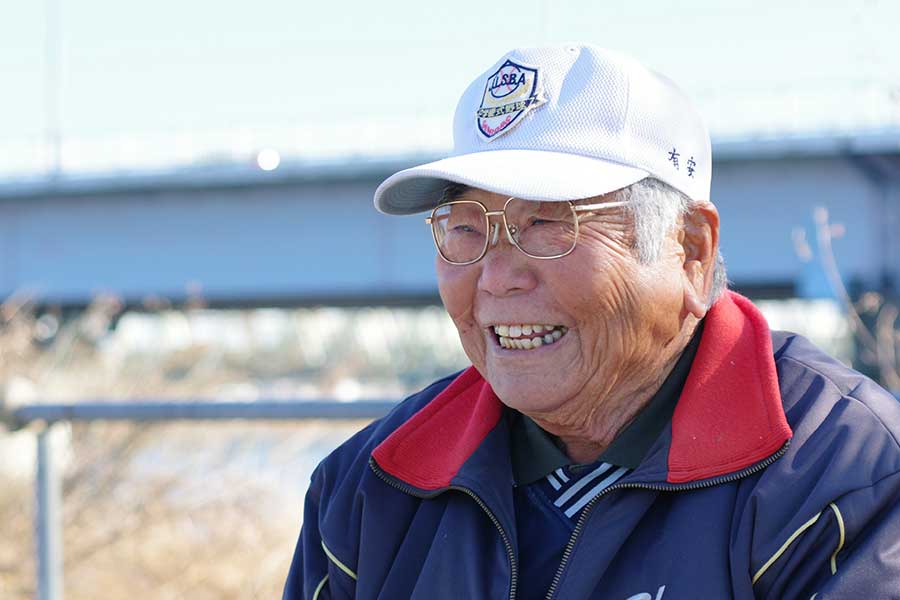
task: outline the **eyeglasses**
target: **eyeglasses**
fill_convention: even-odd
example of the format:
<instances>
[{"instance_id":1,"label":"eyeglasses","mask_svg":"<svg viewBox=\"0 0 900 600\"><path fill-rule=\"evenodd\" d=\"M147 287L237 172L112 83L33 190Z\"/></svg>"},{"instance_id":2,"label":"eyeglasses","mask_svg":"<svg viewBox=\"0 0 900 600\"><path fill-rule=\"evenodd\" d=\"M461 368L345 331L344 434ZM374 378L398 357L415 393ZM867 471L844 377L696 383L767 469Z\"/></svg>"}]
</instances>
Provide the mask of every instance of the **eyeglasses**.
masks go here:
<instances>
[{"instance_id":1,"label":"eyeglasses","mask_svg":"<svg viewBox=\"0 0 900 600\"><path fill-rule=\"evenodd\" d=\"M502 210L490 211L480 202L469 200L450 201L437 206L425 221L431 226L435 244L442 259L453 265L467 265L475 263L485 256L489 244L494 245L498 242L500 229L498 222L490 223L490 216L502 216L503 227L509 242L530 258L546 260L564 257L575 249L579 231L579 213L590 212L623 206L627 202L611 202L583 205L577 205L570 201L558 202L524 200L512 197L506 201Z\"/></svg>"}]
</instances>

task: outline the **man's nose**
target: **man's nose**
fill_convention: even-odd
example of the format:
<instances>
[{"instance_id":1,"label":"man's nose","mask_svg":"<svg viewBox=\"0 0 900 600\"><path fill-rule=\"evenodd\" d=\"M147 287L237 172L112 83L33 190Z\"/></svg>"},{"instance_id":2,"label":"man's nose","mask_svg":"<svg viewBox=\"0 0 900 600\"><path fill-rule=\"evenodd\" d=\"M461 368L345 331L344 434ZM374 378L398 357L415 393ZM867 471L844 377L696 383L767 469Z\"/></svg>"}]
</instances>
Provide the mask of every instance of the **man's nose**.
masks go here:
<instances>
[{"instance_id":1,"label":"man's nose","mask_svg":"<svg viewBox=\"0 0 900 600\"><path fill-rule=\"evenodd\" d=\"M494 222L490 232L489 247L486 254L481 261L481 271L478 284L479 290L500 297L523 292L534 288L538 282L533 269L532 261L514 245L510 234L502 224Z\"/></svg>"}]
</instances>

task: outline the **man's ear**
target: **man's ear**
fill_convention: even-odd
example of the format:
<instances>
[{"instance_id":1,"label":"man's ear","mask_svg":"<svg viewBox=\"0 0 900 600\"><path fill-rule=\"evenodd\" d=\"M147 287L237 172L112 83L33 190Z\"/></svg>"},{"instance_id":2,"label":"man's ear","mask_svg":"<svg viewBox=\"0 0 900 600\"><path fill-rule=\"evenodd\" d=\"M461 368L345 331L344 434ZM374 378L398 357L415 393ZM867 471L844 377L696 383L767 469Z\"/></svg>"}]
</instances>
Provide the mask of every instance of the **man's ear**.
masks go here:
<instances>
[{"instance_id":1,"label":"man's ear","mask_svg":"<svg viewBox=\"0 0 900 600\"><path fill-rule=\"evenodd\" d=\"M684 307L698 319L704 317L709 307L708 304L718 252L719 232L719 216L715 207L710 202L694 206L683 218L683 234L679 236L684 252Z\"/></svg>"}]
</instances>

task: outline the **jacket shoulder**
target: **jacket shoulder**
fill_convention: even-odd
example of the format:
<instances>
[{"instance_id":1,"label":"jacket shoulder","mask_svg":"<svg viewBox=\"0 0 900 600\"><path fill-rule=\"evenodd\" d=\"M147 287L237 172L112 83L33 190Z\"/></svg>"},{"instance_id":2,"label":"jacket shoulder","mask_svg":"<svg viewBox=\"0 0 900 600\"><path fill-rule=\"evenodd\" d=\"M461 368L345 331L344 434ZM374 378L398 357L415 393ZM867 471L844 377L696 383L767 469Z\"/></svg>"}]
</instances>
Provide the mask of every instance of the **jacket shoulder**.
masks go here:
<instances>
[{"instance_id":1,"label":"jacket shoulder","mask_svg":"<svg viewBox=\"0 0 900 600\"><path fill-rule=\"evenodd\" d=\"M369 461L372 451L398 428L425 406L455 379L460 373L455 373L436 381L400 402L387 415L374 421L341 444L320 462L312 477L312 485L326 498L343 489L351 492L357 488L360 481L371 472Z\"/></svg>"},{"instance_id":2,"label":"jacket shoulder","mask_svg":"<svg viewBox=\"0 0 900 600\"><path fill-rule=\"evenodd\" d=\"M900 401L866 376L840 362L799 334L777 331L772 333L774 356L784 408L792 427L802 438L804 426L815 424L817 429L846 426L856 439L865 437L870 444L876 439L882 440L888 451L900 456ZM832 419L822 418L831 413Z\"/></svg>"},{"instance_id":3,"label":"jacket shoulder","mask_svg":"<svg viewBox=\"0 0 900 600\"><path fill-rule=\"evenodd\" d=\"M374 500L377 506L391 505L395 510L401 502L409 502L416 500L383 484L368 465L372 451L394 431L425 406L454 380L458 373L433 382L427 387L403 400L385 416L373 422L340 445L320 462L312 475L305 504L316 506L314 513L307 512L306 516L315 515L317 523L304 523L304 529L314 527L328 551L354 572L358 569L358 547L366 504Z\"/></svg>"},{"instance_id":4,"label":"jacket shoulder","mask_svg":"<svg viewBox=\"0 0 900 600\"><path fill-rule=\"evenodd\" d=\"M853 492L873 487L880 481L900 473L900 402L873 381L830 356L800 335L782 332L773 332L774 356L784 410L793 435L783 456L746 484L777 499L768 509L792 519L816 514L833 501Z\"/></svg>"},{"instance_id":5,"label":"jacket shoulder","mask_svg":"<svg viewBox=\"0 0 900 600\"><path fill-rule=\"evenodd\" d=\"M369 453L398 428L425 406L455 379L459 374L458 372L435 381L426 387L402 400L386 415L374 421L366 427L355 434L335 449L323 462L334 463L343 463L346 459L354 457L361 452L365 454L367 461Z\"/></svg>"},{"instance_id":6,"label":"jacket shoulder","mask_svg":"<svg viewBox=\"0 0 900 600\"><path fill-rule=\"evenodd\" d=\"M800 335L784 332L772 332L775 365L785 413L794 435L784 455L757 475L740 483L744 500L736 522L740 524L734 536L748 547L753 589L756 597L809 597L818 592L835 591L835 597L883 597L885 575L872 575L852 565L872 564L874 556L884 556L884 548L897 537L896 508L900 493L900 402L876 383L822 351ZM887 578L893 577L898 564L885 562Z\"/></svg>"}]
</instances>

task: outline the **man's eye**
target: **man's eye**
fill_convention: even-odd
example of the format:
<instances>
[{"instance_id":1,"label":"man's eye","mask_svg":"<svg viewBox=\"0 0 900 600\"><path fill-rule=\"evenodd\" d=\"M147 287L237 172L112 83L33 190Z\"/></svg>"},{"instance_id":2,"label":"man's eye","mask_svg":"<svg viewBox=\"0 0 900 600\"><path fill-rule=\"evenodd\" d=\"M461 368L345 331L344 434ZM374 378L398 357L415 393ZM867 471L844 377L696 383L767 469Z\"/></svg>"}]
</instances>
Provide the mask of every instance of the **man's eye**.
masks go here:
<instances>
[{"instance_id":1,"label":"man's eye","mask_svg":"<svg viewBox=\"0 0 900 600\"><path fill-rule=\"evenodd\" d=\"M474 233L476 230L471 225L462 224L456 225L451 228L451 231L459 233Z\"/></svg>"}]
</instances>

